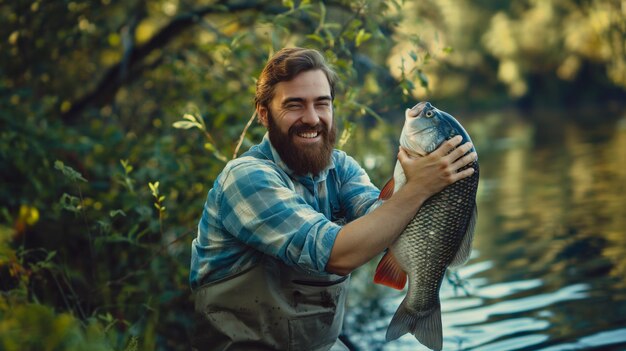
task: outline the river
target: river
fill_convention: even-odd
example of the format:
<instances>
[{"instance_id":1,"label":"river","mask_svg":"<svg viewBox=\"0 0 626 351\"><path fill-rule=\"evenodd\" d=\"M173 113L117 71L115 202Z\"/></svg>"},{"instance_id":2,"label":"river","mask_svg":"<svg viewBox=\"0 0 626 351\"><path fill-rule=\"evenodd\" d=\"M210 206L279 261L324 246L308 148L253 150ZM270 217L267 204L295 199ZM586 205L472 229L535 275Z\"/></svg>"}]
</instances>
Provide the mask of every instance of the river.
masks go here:
<instances>
[{"instance_id":1,"label":"river","mask_svg":"<svg viewBox=\"0 0 626 351\"><path fill-rule=\"evenodd\" d=\"M465 284L463 290L445 280L441 289L444 350L535 350L554 351L577 350L626 350L626 117L599 125L587 122L583 125L562 119L553 123L533 124L500 112L467 122L466 126L479 152L481 175L477 198L479 214L471 260L456 272ZM358 350L428 350L409 334L389 343L384 341L387 325L405 293L371 283L378 259L354 272L344 331Z\"/></svg>"}]
</instances>

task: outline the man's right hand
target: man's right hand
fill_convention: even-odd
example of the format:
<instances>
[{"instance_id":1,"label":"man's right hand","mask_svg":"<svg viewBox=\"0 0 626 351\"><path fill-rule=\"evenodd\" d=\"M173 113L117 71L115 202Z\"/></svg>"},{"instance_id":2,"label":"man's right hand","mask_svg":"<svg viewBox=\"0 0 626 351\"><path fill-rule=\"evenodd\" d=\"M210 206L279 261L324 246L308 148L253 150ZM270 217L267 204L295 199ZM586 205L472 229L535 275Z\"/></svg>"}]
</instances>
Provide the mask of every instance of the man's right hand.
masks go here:
<instances>
[{"instance_id":1,"label":"man's right hand","mask_svg":"<svg viewBox=\"0 0 626 351\"><path fill-rule=\"evenodd\" d=\"M476 152L467 153L473 146L471 142L459 145L462 141L462 136L455 136L455 137L443 143L434 151L428 155L424 156L417 155L413 156L409 155L405 149L400 147L398 158L406 177L406 182L405 186L409 186L413 192L415 190L417 196L421 196L423 201L442 190L447 186L459 180L470 176L474 173L474 169L470 167L459 172L459 170L475 161L478 158Z\"/></svg>"}]
</instances>

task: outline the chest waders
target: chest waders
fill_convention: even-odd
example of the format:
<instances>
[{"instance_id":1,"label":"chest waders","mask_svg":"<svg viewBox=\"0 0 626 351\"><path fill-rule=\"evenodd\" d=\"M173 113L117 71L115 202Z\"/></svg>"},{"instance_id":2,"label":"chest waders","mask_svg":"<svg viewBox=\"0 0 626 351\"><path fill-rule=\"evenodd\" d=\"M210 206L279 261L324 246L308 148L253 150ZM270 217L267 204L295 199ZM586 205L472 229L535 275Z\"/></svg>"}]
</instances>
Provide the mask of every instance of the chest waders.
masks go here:
<instances>
[{"instance_id":1,"label":"chest waders","mask_svg":"<svg viewBox=\"0 0 626 351\"><path fill-rule=\"evenodd\" d=\"M295 267L290 267L268 255L258 264L233 276L203 285L194 291L196 329L192 343L194 350L285 350L290 351L349 350L338 338L342 328L349 277L329 274L312 274L304 272ZM335 179L328 188L331 201L337 202Z\"/></svg>"},{"instance_id":2,"label":"chest waders","mask_svg":"<svg viewBox=\"0 0 626 351\"><path fill-rule=\"evenodd\" d=\"M195 292L195 305L197 329L194 347L198 350L289 350L297 351L328 350L338 341L338 348L341 344L337 339L341 330L349 281L349 276L342 277L334 275L316 276L307 275L270 258L252 268L232 277L204 285Z\"/></svg>"}]
</instances>

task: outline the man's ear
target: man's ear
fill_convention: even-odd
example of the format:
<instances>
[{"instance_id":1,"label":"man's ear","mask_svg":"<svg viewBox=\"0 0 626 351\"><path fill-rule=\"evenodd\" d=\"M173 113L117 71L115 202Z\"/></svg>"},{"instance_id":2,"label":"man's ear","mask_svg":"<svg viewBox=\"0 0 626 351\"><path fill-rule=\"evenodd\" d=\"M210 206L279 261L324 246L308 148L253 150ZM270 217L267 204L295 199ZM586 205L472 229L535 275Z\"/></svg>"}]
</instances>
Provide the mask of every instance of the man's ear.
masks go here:
<instances>
[{"instance_id":1,"label":"man's ear","mask_svg":"<svg viewBox=\"0 0 626 351\"><path fill-rule=\"evenodd\" d=\"M261 124L267 128L268 126L268 118L269 112L267 107L260 105L258 105L256 109L257 110L257 114L258 120Z\"/></svg>"}]
</instances>

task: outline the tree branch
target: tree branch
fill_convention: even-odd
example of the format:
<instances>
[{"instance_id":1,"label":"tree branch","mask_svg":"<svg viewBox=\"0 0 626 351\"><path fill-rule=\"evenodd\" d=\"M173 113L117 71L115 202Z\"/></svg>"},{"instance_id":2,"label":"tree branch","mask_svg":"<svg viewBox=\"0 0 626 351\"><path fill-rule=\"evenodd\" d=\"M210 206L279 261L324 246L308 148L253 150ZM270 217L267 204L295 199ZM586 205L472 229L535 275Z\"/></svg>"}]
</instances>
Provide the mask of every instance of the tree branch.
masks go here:
<instances>
[{"instance_id":1,"label":"tree branch","mask_svg":"<svg viewBox=\"0 0 626 351\"><path fill-rule=\"evenodd\" d=\"M165 46L184 31L194 25L204 16L214 13L233 13L256 9L262 11L267 4L259 1L252 1L233 4L216 5L204 7L188 13L177 16L160 30L147 42L141 46L135 47L119 62L107 70L98 84L92 91L87 93L72 104L69 110L61 114L62 121L69 124L75 123L80 117L81 113L88 107L100 107L112 101L115 95L122 85L137 77L137 74L125 74L133 71L137 72L137 68L146 57L155 50Z\"/></svg>"}]
</instances>

